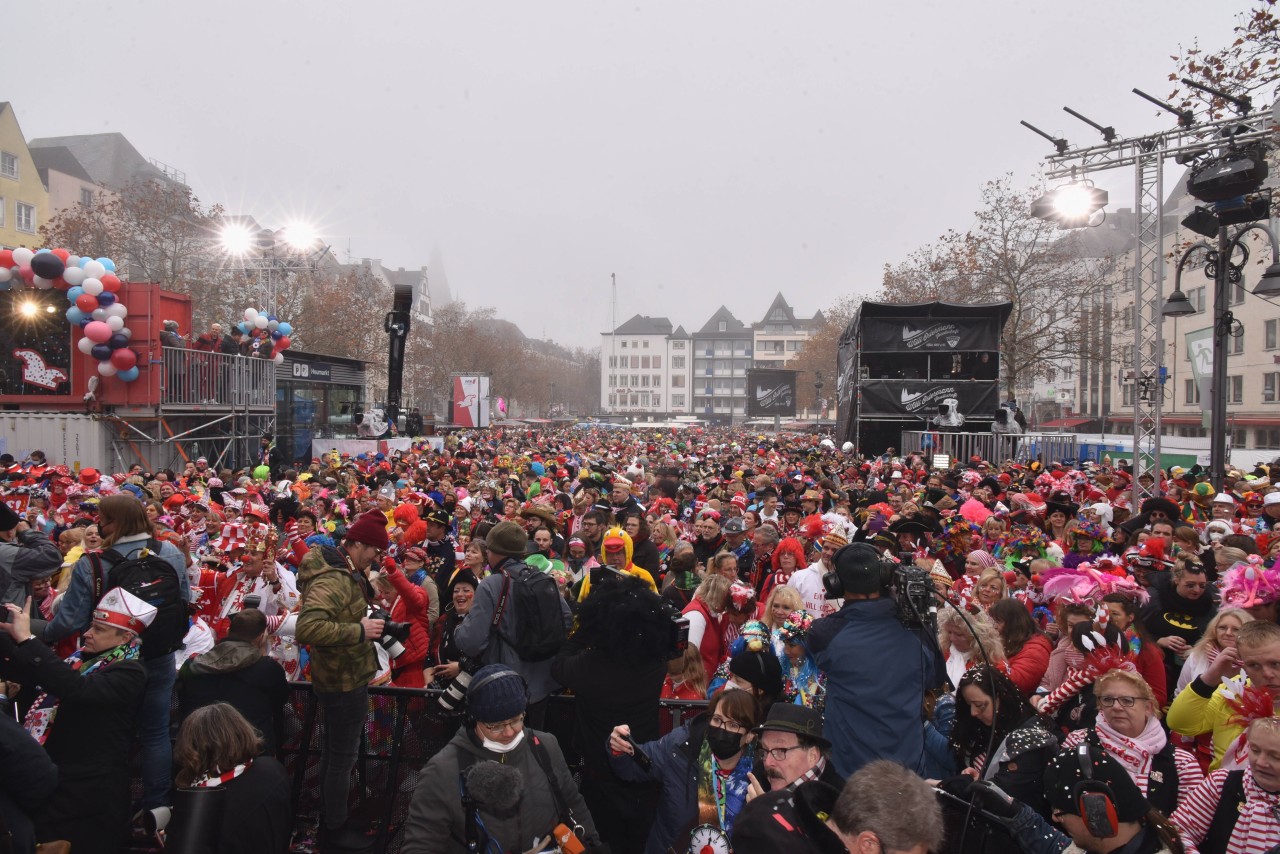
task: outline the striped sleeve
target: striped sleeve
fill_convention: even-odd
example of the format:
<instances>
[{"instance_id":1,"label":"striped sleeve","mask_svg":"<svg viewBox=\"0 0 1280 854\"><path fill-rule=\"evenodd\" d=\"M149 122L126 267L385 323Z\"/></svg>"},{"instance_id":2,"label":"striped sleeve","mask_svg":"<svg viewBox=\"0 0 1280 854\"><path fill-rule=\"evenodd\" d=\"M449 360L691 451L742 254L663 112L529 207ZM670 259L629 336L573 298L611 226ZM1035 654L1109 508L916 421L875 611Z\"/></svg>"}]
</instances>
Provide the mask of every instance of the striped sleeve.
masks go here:
<instances>
[{"instance_id":1,"label":"striped sleeve","mask_svg":"<svg viewBox=\"0 0 1280 854\"><path fill-rule=\"evenodd\" d=\"M1220 770L1211 772L1201 784L1188 792L1185 797L1180 798L1179 806L1170 818L1177 829L1188 854L1198 854L1196 846L1203 841L1212 821L1228 771Z\"/></svg>"},{"instance_id":2,"label":"striped sleeve","mask_svg":"<svg viewBox=\"0 0 1280 854\"><path fill-rule=\"evenodd\" d=\"M1083 671L1078 669L1069 674L1060 686L1045 697L1037 710L1042 714L1053 716L1060 706L1065 702L1075 696L1086 686L1092 683L1092 678Z\"/></svg>"},{"instance_id":3,"label":"striped sleeve","mask_svg":"<svg viewBox=\"0 0 1280 854\"><path fill-rule=\"evenodd\" d=\"M1088 730L1083 728L1072 731L1063 741L1061 746L1063 750L1072 749L1085 742L1087 736Z\"/></svg>"},{"instance_id":4,"label":"striped sleeve","mask_svg":"<svg viewBox=\"0 0 1280 854\"><path fill-rule=\"evenodd\" d=\"M1199 764L1191 753L1181 748L1174 748L1174 759L1178 777L1178 805L1180 809L1187 801L1189 794L1201 785L1205 779L1204 774Z\"/></svg>"}]
</instances>

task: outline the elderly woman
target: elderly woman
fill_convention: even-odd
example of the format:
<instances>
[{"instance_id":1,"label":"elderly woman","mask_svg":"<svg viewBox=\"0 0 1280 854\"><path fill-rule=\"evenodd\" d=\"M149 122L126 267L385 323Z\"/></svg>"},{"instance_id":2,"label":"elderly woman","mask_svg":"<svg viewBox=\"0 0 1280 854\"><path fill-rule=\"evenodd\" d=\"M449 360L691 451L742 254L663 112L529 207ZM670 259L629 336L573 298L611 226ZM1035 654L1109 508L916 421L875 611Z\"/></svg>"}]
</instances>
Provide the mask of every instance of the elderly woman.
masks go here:
<instances>
[{"instance_id":1,"label":"elderly woman","mask_svg":"<svg viewBox=\"0 0 1280 854\"><path fill-rule=\"evenodd\" d=\"M982 574L974 586L972 594L973 603L984 612L988 612L993 605L1008 595L1008 590L1002 570L996 569L986 569Z\"/></svg>"},{"instance_id":2,"label":"elderly woman","mask_svg":"<svg viewBox=\"0 0 1280 854\"><path fill-rule=\"evenodd\" d=\"M938 612L938 646L945 651L945 665L949 683L956 687L965 672L975 665L984 663L984 653L991 663L999 665L1004 662L1005 654L999 634L994 624L985 614L971 615L961 614L954 606L947 606Z\"/></svg>"},{"instance_id":3,"label":"elderly woman","mask_svg":"<svg viewBox=\"0 0 1280 854\"><path fill-rule=\"evenodd\" d=\"M1099 708L1099 716L1092 726L1074 731L1066 737L1063 747L1072 748L1087 742L1103 749L1123 766L1148 800L1165 815L1169 815L1186 801L1187 795L1203 781L1203 773L1192 754L1173 745L1159 720L1159 709L1154 692L1139 673L1116 668L1101 675L1094 683L1095 699Z\"/></svg>"}]
</instances>

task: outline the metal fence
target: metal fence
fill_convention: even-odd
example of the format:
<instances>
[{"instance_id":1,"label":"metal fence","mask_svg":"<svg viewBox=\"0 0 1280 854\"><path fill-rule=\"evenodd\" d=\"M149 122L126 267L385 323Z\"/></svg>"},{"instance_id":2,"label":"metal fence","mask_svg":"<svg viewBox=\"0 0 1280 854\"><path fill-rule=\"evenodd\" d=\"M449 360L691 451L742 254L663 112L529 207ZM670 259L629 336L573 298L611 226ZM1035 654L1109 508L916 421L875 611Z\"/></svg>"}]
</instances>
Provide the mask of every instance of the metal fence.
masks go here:
<instances>
[{"instance_id":1,"label":"metal fence","mask_svg":"<svg viewBox=\"0 0 1280 854\"><path fill-rule=\"evenodd\" d=\"M275 364L272 360L188 349L163 347L162 403L166 405L182 406L211 405L270 408L275 406Z\"/></svg>"},{"instance_id":2,"label":"metal fence","mask_svg":"<svg viewBox=\"0 0 1280 854\"><path fill-rule=\"evenodd\" d=\"M461 720L444 718L434 712L440 690L371 686L367 722L352 785L353 816L369 823L375 835L373 849L376 854L394 854L400 850L409 803L425 765L456 733ZM290 694L285 709L284 732L278 755L290 774L295 829L291 852L316 851L315 834L320 812L320 781L319 768L324 722L310 682L290 682ZM544 730L556 736L576 783L580 782L581 754L574 737L576 699L570 695L551 695ZM684 717L706 708L706 701L662 700L660 722L663 734L680 725ZM154 850L140 840L130 850L137 852ZM134 794L140 797L141 783L135 778ZM177 720L176 696L173 702L173 718Z\"/></svg>"},{"instance_id":3,"label":"metal fence","mask_svg":"<svg viewBox=\"0 0 1280 854\"><path fill-rule=\"evenodd\" d=\"M1017 436L1002 435L991 433L962 433L919 431L902 431L899 449L903 454L921 450L927 455L946 454L952 458L967 462L975 455L996 465L1009 460L1021 463L1028 463L1037 459L1046 464L1057 461L1078 461L1078 435L1071 433L1028 433Z\"/></svg>"}]
</instances>

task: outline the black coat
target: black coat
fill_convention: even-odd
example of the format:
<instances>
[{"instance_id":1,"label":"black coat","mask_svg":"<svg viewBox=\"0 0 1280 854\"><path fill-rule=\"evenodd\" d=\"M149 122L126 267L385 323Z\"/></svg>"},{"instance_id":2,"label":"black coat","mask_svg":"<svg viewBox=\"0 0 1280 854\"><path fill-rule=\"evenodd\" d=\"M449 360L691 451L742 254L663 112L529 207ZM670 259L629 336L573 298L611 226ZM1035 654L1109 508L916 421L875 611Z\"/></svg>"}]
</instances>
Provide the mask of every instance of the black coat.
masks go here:
<instances>
[{"instance_id":1,"label":"black coat","mask_svg":"<svg viewBox=\"0 0 1280 854\"><path fill-rule=\"evenodd\" d=\"M747 803L735 821L732 836L733 850L739 854L771 854L784 851L790 854L843 854L847 849L819 814L830 815L841 790L820 780L805 783L795 789L767 793Z\"/></svg>"},{"instance_id":2,"label":"black coat","mask_svg":"<svg viewBox=\"0 0 1280 854\"><path fill-rule=\"evenodd\" d=\"M0 776L0 821L9 833L14 854L27 854L34 851L36 843L31 815L43 807L56 788L58 780L57 768L40 745L8 714L0 711L0 768L5 769Z\"/></svg>"},{"instance_id":3,"label":"black coat","mask_svg":"<svg viewBox=\"0 0 1280 854\"><path fill-rule=\"evenodd\" d=\"M130 796L129 757L147 677L141 661L122 660L87 675L79 674L40 641L34 639L17 646L7 634L0 634L0 654L7 658L6 676L25 685L40 685L60 701L44 747L59 770L58 787L48 804L34 816L38 841L67 839L78 854L114 854L128 829Z\"/></svg>"},{"instance_id":4,"label":"black coat","mask_svg":"<svg viewBox=\"0 0 1280 854\"><path fill-rule=\"evenodd\" d=\"M657 546L651 541L646 540L633 543L632 564L648 571L656 581L661 573L661 561Z\"/></svg>"},{"instance_id":5,"label":"black coat","mask_svg":"<svg viewBox=\"0 0 1280 854\"><path fill-rule=\"evenodd\" d=\"M287 851L293 828L294 820L290 796L291 782L286 769L274 758L264 756L256 759L244 773L225 784L215 854L282 854ZM175 837L182 832L182 824L188 820L179 797L169 829Z\"/></svg>"},{"instance_id":6,"label":"black coat","mask_svg":"<svg viewBox=\"0 0 1280 854\"><path fill-rule=\"evenodd\" d=\"M283 710L288 698L288 686L286 674L280 664L267 656L258 657L250 663L216 669L201 665L210 655L229 644L242 643L235 641L221 641L214 649L183 664L176 683L179 705L179 721L184 720L193 710L218 702L226 702L238 710L263 735L263 755L274 756L283 734Z\"/></svg>"}]
</instances>

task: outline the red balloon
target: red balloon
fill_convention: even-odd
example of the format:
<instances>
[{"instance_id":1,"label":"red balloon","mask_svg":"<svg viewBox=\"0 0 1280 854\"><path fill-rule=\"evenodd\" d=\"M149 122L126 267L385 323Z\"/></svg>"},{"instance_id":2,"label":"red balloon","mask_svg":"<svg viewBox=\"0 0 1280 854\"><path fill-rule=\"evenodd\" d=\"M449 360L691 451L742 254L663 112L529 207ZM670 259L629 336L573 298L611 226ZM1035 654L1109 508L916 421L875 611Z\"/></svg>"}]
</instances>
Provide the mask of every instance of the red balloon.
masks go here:
<instances>
[{"instance_id":1,"label":"red balloon","mask_svg":"<svg viewBox=\"0 0 1280 854\"><path fill-rule=\"evenodd\" d=\"M19 275L27 285L32 285L35 277L35 273L29 266L19 267Z\"/></svg>"},{"instance_id":2,"label":"red balloon","mask_svg":"<svg viewBox=\"0 0 1280 854\"><path fill-rule=\"evenodd\" d=\"M131 350L127 348L121 348L112 352L110 361L119 371L124 371L135 366L137 362L137 355Z\"/></svg>"},{"instance_id":3,"label":"red balloon","mask_svg":"<svg viewBox=\"0 0 1280 854\"><path fill-rule=\"evenodd\" d=\"M61 276L53 280L53 288L64 291L69 290L70 286Z\"/></svg>"},{"instance_id":4,"label":"red balloon","mask_svg":"<svg viewBox=\"0 0 1280 854\"><path fill-rule=\"evenodd\" d=\"M6 249L0 249L0 267L9 268L15 265L12 250Z\"/></svg>"},{"instance_id":5,"label":"red balloon","mask_svg":"<svg viewBox=\"0 0 1280 854\"><path fill-rule=\"evenodd\" d=\"M279 352L288 349L291 344L291 339L287 336L282 336L276 343L275 352Z\"/></svg>"},{"instance_id":6,"label":"red balloon","mask_svg":"<svg viewBox=\"0 0 1280 854\"><path fill-rule=\"evenodd\" d=\"M79 296L75 302L76 306L85 314L90 314L99 307L98 301L96 297L86 293Z\"/></svg>"},{"instance_id":7,"label":"red balloon","mask_svg":"<svg viewBox=\"0 0 1280 854\"><path fill-rule=\"evenodd\" d=\"M65 263L71 254L69 251L63 248L55 248L51 252Z\"/></svg>"},{"instance_id":8,"label":"red balloon","mask_svg":"<svg viewBox=\"0 0 1280 854\"><path fill-rule=\"evenodd\" d=\"M99 278L106 291L114 293L118 292L122 284L119 278L113 274L108 273Z\"/></svg>"}]
</instances>

